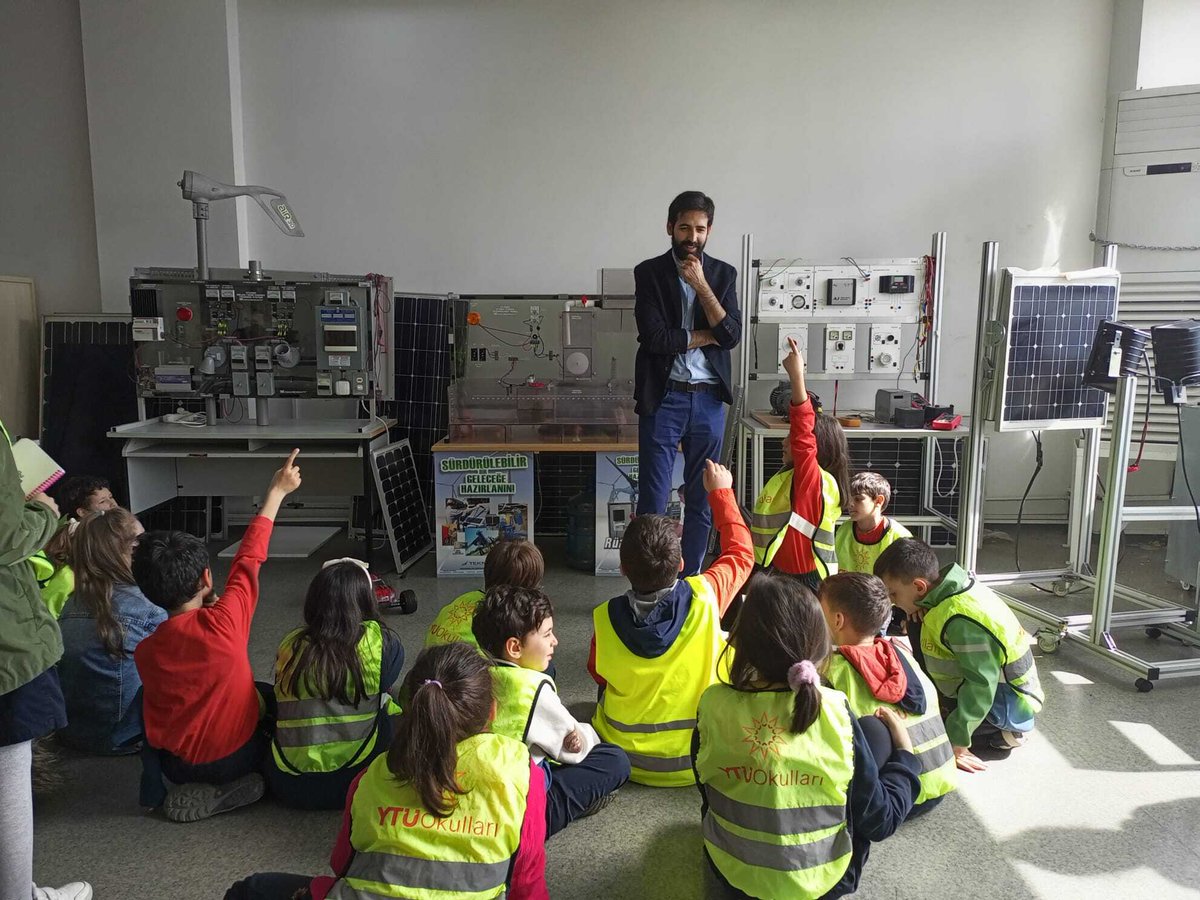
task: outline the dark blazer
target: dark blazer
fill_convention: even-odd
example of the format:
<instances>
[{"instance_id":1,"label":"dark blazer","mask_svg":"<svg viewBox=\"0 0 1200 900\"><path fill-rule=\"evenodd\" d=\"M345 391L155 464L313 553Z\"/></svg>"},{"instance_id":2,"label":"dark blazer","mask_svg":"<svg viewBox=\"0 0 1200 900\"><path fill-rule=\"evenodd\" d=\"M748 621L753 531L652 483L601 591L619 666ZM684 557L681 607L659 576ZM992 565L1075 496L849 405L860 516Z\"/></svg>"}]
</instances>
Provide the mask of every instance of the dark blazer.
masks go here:
<instances>
[{"instance_id":1,"label":"dark blazer","mask_svg":"<svg viewBox=\"0 0 1200 900\"><path fill-rule=\"evenodd\" d=\"M687 334L682 321L683 296L672 252L668 250L665 254L643 261L634 269L635 289L635 316L638 328L638 348L635 367L635 410L640 415L654 414L666 392L672 366L676 357L687 350ZM720 382L719 395L724 402L732 403L731 350L740 342L742 323L736 293L736 269L728 264L705 253L701 262L706 280L726 312L725 318L715 327L709 325L698 297L694 305L694 320L686 330L712 329L718 344L703 347L702 351Z\"/></svg>"}]
</instances>

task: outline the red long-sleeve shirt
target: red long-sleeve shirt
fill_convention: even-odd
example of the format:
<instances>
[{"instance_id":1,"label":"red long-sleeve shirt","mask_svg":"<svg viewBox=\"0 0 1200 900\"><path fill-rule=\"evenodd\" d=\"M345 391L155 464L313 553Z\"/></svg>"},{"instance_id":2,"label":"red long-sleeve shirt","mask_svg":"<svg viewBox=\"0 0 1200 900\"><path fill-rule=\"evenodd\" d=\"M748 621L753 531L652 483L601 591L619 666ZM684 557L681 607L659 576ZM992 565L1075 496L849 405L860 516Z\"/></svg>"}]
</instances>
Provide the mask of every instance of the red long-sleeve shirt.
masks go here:
<instances>
[{"instance_id":1,"label":"red long-sleeve shirt","mask_svg":"<svg viewBox=\"0 0 1200 900\"><path fill-rule=\"evenodd\" d=\"M817 444L814 431L815 411L807 397L801 404L790 404L789 443L793 461L792 497L791 510L811 522L819 526L823 513L823 499L821 471L817 459ZM812 540L794 528L788 528L787 534L772 561L772 566L787 574L804 574L814 571Z\"/></svg>"},{"instance_id":2,"label":"red long-sleeve shirt","mask_svg":"<svg viewBox=\"0 0 1200 900\"><path fill-rule=\"evenodd\" d=\"M754 566L754 550L751 535L739 508L732 489L722 488L709 493L708 500L713 513L713 526L718 529L721 552L710 567L700 574L709 581L717 599L719 615L724 615L739 588L745 583ZM594 680L602 686L606 683L597 673L595 637L593 633L587 666Z\"/></svg>"},{"instance_id":3,"label":"red long-sleeve shirt","mask_svg":"<svg viewBox=\"0 0 1200 900\"><path fill-rule=\"evenodd\" d=\"M143 687L143 715L148 743L194 765L211 762L232 754L250 739L259 719L259 701L248 656L249 631L259 595L258 572L266 557L274 521L258 515L248 525L219 601L214 605L170 617L138 645L133 656Z\"/></svg>"},{"instance_id":4,"label":"red long-sleeve shirt","mask_svg":"<svg viewBox=\"0 0 1200 900\"><path fill-rule=\"evenodd\" d=\"M550 900L545 878L546 806L545 775L539 766L531 760L529 785L526 797L526 806L519 843L506 896L511 900ZM365 770L353 780L348 792L341 827L331 854L330 863L335 876L316 876L309 887L314 900L324 900L338 878L347 872L354 853L350 838L352 825L351 810L352 800Z\"/></svg>"}]
</instances>

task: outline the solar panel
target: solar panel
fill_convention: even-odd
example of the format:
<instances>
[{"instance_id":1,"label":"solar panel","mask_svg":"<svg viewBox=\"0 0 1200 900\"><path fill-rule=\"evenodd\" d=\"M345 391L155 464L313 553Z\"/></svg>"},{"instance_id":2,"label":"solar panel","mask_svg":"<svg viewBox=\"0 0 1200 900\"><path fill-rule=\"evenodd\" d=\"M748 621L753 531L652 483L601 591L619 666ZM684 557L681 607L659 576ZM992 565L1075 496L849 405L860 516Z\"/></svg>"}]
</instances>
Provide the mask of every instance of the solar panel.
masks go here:
<instances>
[{"instance_id":1,"label":"solar panel","mask_svg":"<svg viewBox=\"0 0 1200 900\"><path fill-rule=\"evenodd\" d=\"M1084 385L1083 376L1097 328L1105 320L1115 316L1118 296L1118 277L1077 278L1027 275L1011 270L1005 270L998 320L1005 328L997 370L996 406L993 414L1000 431L1093 427L1103 425L1107 396L1100 390Z\"/></svg>"},{"instance_id":2,"label":"solar panel","mask_svg":"<svg viewBox=\"0 0 1200 900\"><path fill-rule=\"evenodd\" d=\"M372 464L386 528L397 573L402 573L433 547L432 529L423 499L413 451L408 440L404 439L372 452Z\"/></svg>"}]
</instances>

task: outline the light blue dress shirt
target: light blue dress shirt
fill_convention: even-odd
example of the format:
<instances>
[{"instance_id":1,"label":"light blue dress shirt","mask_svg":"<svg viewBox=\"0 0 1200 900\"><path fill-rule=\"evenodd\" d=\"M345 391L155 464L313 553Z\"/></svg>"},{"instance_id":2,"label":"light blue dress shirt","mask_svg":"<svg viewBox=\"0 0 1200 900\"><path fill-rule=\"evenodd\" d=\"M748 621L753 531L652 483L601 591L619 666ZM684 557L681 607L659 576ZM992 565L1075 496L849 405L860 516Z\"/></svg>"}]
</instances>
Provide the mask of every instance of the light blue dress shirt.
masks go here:
<instances>
[{"instance_id":1,"label":"light blue dress shirt","mask_svg":"<svg viewBox=\"0 0 1200 900\"><path fill-rule=\"evenodd\" d=\"M701 348L694 348L677 355L674 360L670 374L670 380L693 383L718 383L719 379L709 364ZM696 298L696 290L680 275L678 275L683 297L682 312L682 322L689 344L693 333L691 325L694 321L694 309ZM678 271L678 260L676 266Z\"/></svg>"}]
</instances>

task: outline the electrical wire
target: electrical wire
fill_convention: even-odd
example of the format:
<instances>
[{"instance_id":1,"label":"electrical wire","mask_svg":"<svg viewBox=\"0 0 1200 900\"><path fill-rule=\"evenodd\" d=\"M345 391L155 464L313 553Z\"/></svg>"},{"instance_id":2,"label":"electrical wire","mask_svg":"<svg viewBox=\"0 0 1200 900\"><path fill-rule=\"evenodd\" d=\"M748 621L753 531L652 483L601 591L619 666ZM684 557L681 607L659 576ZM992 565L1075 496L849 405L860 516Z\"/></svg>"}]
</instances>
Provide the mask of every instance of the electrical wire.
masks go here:
<instances>
[{"instance_id":1,"label":"electrical wire","mask_svg":"<svg viewBox=\"0 0 1200 900\"><path fill-rule=\"evenodd\" d=\"M1189 498L1196 513L1196 521L1197 531L1200 532L1200 507L1197 503L1190 481L1185 454L1185 443L1182 426L1182 404L1176 406L1177 416L1177 425L1179 436L1179 453L1180 467L1183 473L1185 485L1188 492Z\"/></svg>"},{"instance_id":2,"label":"electrical wire","mask_svg":"<svg viewBox=\"0 0 1200 900\"><path fill-rule=\"evenodd\" d=\"M1153 380L1147 353L1144 348L1141 352L1142 360L1146 368L1147 384L1146 400L1143 424L1138 451L1135 461L1128 465L1127 472L1131 473L1140 471L1140 465L1147 439L1148 432L1150 408L1152 397Z\"/></svg>"},{"instance_id":3,"label":"electrical wire","mask_svg":"<svg viewBox=\"0 0 1200 900\"><path fill-rule=\"evenodd\" d=\"M844 256L840 258L846 261L856 268L863 280L866 281L870 280L871 274L862 268L852 256Z\"/></svg>"},{"instance_id":4,"label":"electrical wire","mask_svg":"<svg viewBox=\"0 0 1200 900\"><path fill-rule=\"evenodd\" d=\"M1017 519L1014 546L1014 557L1017 571L1022 572L1020 558L1020 542L1024 507L1029 494L1043 467L1044 461L1042 440L1040 431L1032 431L1036 446L1035 467L1020 502Z\"/></svg>"}]
</instances>

